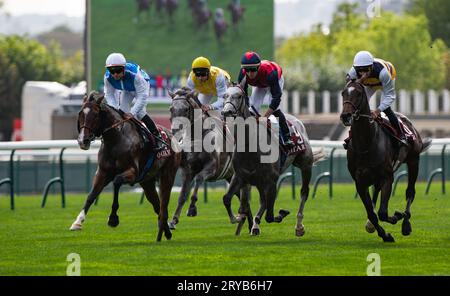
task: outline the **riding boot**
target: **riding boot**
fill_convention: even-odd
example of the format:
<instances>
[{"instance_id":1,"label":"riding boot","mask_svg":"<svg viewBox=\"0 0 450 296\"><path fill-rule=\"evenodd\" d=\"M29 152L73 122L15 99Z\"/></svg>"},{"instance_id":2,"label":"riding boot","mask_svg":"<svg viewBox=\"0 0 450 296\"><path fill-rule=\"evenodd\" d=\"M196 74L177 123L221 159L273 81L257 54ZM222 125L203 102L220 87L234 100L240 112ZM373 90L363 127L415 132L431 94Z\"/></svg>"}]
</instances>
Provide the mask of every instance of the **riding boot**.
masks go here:
<instances>
[{"instance_id":1,"label":"riding boot","mask_svg":"<svg viewBox=\"0 0 450 296\"><path fill-rule=\"evenodd\" d=\"M389 107L383 112L387 115L389 120L392 125L396 130L401 143L405 145L408 145L405 135L403 131L400 126L400 124L397 117L390 107Z\"/></svg>"},{"instance_id":2,"label":"riding boot","mask_svg":"<svg viewBox=\"0 0 450 296\"><path fill-rule=\"evenodd\" d=\"M154 122L147 113L141 120L143 122L144 122L147 127L152 134L154 135L155 139L155 146L154 148L156 152L161 150L164 149L167 144L163 141L159 132Z\"/></svg>"},{"instance_id":3,"label":"riding boot","mask_svg":"<svg viewBox=\"0 0 450 296\"><path fill-rule=\"evenodd\" d=\"M284 145L288 147L289 148L294 146L294 144L290 138L290 134L286 119L284 115L281 111L282 110L277 110L273 112L274 117L275 116L278 117L278 118L280 129L281 134Z\"/></svg>"}]
</instances>

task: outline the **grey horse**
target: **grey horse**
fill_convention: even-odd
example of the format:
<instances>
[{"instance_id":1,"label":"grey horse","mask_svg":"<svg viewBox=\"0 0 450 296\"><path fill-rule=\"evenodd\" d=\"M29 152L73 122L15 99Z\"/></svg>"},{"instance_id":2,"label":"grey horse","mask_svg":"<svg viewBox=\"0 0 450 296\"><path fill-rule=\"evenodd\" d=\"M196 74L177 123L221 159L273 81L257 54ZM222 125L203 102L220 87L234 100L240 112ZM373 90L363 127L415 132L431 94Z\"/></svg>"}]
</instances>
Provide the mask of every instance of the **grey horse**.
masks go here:
<instances>
[{"instance_id":1,"label":"grey horse","mask_svg":"<svg viewBox=\"0 0 450 296\"><path fill-rule=\"evenodd\" d=\"M287 155L283 163L279 160L274 162L261 163L261 157L265 154L257 144L256 152L249 151L250 140L251 134L255 132L254 130L245 132L245 148L244 152L235 151L232 158L235 173L232 179L228 190L223 198L225 206L229 208L232 195L244 186L252 185L258 189L260 196L260 207L254 218L251 235L260 235L260 230L259 225L263 214L267 209L265 219L268 223L277 222L281 222L285 216L289 214L289 211L281 209L278 216L274 217L274 205L277 194L277 181L280 176L291 164L301 169L302 176L301 200L297 216L297 221L295 229L296 236L303 236L305 232L305 228L303 224L303 210L309 194L309 186L313 164L317 162L325 157L323 150L313 152L309 142L305 128L301 121L291 115L286 114L286 119L292 123L298 132L300 132L304 142L304 150ZM229 86L225 95L225 99L223 111L224 118L243 118L244 120L252 116L249 110L248 99L240 85ZM244 211L239 213L238 219L239 223L237 233L242 226L241 221L246 215L246 211L251 209L247 198L241 198L241 208ZM261 129L267 130L266 124L257 123L256 132L261 132ZM277 138L275 147L278 149L278 140ZM240 144L236 141L236 148Z\"/></svg>"},{"instance_id":2,"label":"grey horse","mask_svg":"<svg viewBox=\"0 0 450 296\"><path fill-rule=\"evenodd\" d=\"M175 229L175 225L179 223L181 212L190 192L194 180L195 184L189 208L187 212L187 216L197 216L197 211L196 204L198 191L199 187L206 181L211 182L221 180L226 180L230 182L234 172L232 164L232 150L228 152L223 147L218 147L212 152L205 151L201 145L202 151L194 150L196 144L200 144L206 136L213 139L222 138L224 144L232 138L231 134L227 133L227 128L223 128L223 121L218 117L208 115L212 112L204 113L201 112L201 105L195 92L185 86L174 93L168 92L172 99L172 103L170 109L171 114L172 130L173 134L178 134L183 131L175 124L175 119L180 118L185 118L189 120L190 128L190 136L195 134L194 125L201 125L201 138L197 139L185 139L188 137L182 137L183 144L180 146L190 148L190 152L184 151L181 152L182 157L180 166L182 179L182 185L177 208L169 225L171 229ZM214 122L216 128L203 127L203 122L207 116ZM239 197L242 195L248 195L250 191L249 185L235 194ZM227 208L228 213L231 223L237 223L236 218L232 212L231 208ZM249 222L249 231L252 226L252 220L250 217Z\"/></svg>"}]
</instances>

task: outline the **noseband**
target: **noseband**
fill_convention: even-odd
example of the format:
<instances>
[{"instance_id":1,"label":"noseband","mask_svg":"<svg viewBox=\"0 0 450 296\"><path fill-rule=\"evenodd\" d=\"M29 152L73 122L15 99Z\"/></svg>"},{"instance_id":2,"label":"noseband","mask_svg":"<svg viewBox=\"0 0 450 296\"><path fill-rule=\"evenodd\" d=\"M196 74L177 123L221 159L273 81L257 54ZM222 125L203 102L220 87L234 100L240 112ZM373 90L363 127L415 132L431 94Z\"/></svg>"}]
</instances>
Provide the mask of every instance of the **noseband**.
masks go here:
<instances>
[{"instance_id":1,"label":"noseband","mask_svg":"<svg viewBox=\"0 0 450 296\"><path fill-rule=\"evenodd\" d=\"M363 100L366 99L364 93L364 87L362 95L364 97L360 100L358 105L356 106L353 102L349 100L344 100L342 105L349 104L353 107L354 111L351 114L353 120L357 121L361 118L360 117L368 118L369 119L369 123L373 123L374 121L371 115L369 114L361 114L361 110L360 110ZM344 91L348 89L348 86L350 82L349 83L348 82ZM355 83L358 83L361 87L362 85L362 84L358 82Z\"/></svg>"}]
</instances>

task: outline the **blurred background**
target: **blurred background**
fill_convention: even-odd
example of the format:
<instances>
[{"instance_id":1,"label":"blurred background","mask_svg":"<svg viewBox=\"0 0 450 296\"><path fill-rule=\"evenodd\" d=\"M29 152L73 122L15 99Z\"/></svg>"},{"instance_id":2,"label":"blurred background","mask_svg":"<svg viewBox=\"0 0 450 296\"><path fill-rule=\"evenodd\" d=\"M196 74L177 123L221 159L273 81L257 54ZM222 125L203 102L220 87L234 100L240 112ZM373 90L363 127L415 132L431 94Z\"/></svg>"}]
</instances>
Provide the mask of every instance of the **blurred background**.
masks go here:
<instances>
[{"instance_id":1,"label":"blurred background","mask_svg":"<svg viewBox=\"0 0 450 296\"><path fill-rule=\"evenodd\" d=\"M304 122L311 140L343 140L349 133L338 120L343 101L339 93L345 83L345 74L351 67L355 53L360 50L369 50L377 57L393 62L397 70L397 98L392 109L404 113L412 120L422 136L437 138L450 138L450 1L446 0L162 0L39 0L0 0L0 141L75 139L77 135L76 120L83 95L90 90L102 90L105 58L111 52L122 52L128 60L138 63L150 74L152 91L147 110L158 124L169 126L169 100L167 92L185 85L192 60L201 54L209 58L213 65L223 68L236 80L241 56L246 50L258 51L264 59L273 59L282 66L285 79L282 109L300 118ZM71 169L75 180L81 173L87 176L79 187L87 190L95 165L94 160L91 165ZM48 173L34 173L34 182L22 182L32 191L39 191L40 177L51 174L52 167L47 165ZM336 180L348 180L348 173L344 162L336 166ZM380 98L379 94L371 100L371 107L376 107ZM6 170L7 162L1 165Z\"/></svg>"},{"instance_id":2,"label":"blurred background","mask_svg":"<svg viewBox=\"0 0 450 296\"><path fill-rule=\"evenodd\" d=\"M449 112L450 60L449 45L450 39L449 0L330 0L324 1L302 0L98 0L71 0L63 2L55 0L0 0L0 141L23 140L71 139L76 137L75 117L78 112L82 95L89 89L103 90L104 59L111 52L123 52L128 59L141 65L151 76L152 98L149 103L149 112L161 124L168 126L168 103L167 90L174 90L184 85L193 59L200 55L208 56L214 65L225 68L236 81L241 54L248 50L258 51L264 59L273 59L283 67L286 89L283 108L304 120L311 138L338 140L346 135L336 116L341 106L339 91L342 87L346 71L350 68L354 54L360 50L369 50L377 57L390 61L395 65L398 75L396 84L398 93L394 108L412 118L422 133L435 137L450 137ZM378 98L371 103L376 105Z\"/></svg>"}]
</instances>

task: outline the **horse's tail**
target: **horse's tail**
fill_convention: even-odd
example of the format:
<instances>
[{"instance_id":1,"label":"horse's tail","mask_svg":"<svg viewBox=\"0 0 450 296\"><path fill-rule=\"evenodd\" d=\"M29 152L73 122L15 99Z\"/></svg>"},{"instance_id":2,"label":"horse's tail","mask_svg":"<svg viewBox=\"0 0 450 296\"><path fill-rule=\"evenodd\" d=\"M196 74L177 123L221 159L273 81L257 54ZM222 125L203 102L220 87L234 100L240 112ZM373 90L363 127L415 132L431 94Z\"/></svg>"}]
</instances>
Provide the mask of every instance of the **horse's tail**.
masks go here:
<instances>
[{"instance_id":1,"label":"horse's tail","mask_svg":"<svg viewBox=\"0 0 450 296\"><path fill-rule=\"evenodd\" d=\"M431 146L432 142L432 139L428 137L426 138L424 138L422 142L422 147L420 151L420 153L426 152Z\"/></svg>"},{"instance_id":2,"label":"horse's tail","mask_svg":"<svg viewBox=\"0 0 450 296\"><path fill-rule=\"evenodd\" d=\"M321 149L317 151L313 151L313 164L317 163L317 162L325 160L326 156L324 152L324 150L322 147Z\"/></svg>"}]
</instances>

